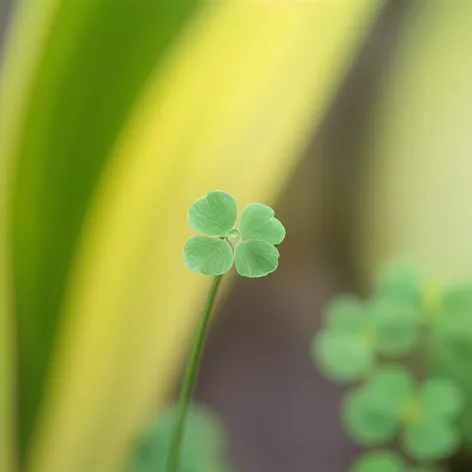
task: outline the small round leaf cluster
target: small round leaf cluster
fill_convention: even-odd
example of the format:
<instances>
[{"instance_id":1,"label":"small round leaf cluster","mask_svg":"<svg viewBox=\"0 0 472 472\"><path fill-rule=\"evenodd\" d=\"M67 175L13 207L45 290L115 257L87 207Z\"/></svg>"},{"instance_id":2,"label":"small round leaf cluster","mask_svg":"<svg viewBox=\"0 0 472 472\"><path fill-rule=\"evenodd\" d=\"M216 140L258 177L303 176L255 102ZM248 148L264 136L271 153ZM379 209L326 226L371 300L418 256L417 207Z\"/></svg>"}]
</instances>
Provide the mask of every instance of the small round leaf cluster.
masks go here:
<instances>
[{"instance_id":1,"label":"small round leaf cluster","mask_svg":"<svg viewBox=\"0 0 472 472\"><path fill-rule=\"evenodd\" d=\"M190 227L202 234L189 238L184 247L184 257L186 266L192 271L206 275L221 275L229 271L235 262L237 272L242 276L254 278L265 276L275 271L278 265L279 253L275 246L281 243L285 237L285 229L281 222L275 217L273 209L260 203L251 203L242 210L239 223L239 229L235 228L238 213L236 202L232 196L222 191L212 191L191 204L188 214L188 220Z\"/></svg>"},{"instance_id":2,"label":"small round leaf cluster","mask_svg":"<svg viewBox=\"0 0 472 472\"><path fill-rule=\"evenodd\" d=\"M465 337L468 341L472 341L472 326L470 322L472 310L472 284L453 284L442 287L432 281L424 280L407 261L400 259L393 259L383 266L376 281L375 292L380 297L394 297L410 304L412 308L421 313L423 324L428 324L433 327L438 327L449 335Z\"/></svg>"},{"instance_id":3,"label":"small round leaf cluster","mask_svg":"<svg viewBox=\"0 0 472 472\"><path fill-rule=\"evenodd\" d=\"M405 259L396 258L387 262L380 272L376 285L376 292L382 295L390 296L394 295L399 298L406 299L421 312L422 323L426 330L427 357L429 365L436 375L445 376L454 381L466 395L467 398L472 398L472 376L470 375L472 363L472 284L463 282L448 284L441 286L420 276L410 263ZM469 400L458 423L463 437L468 443L472 443L472 404Z\"/></svg>"},{"instance_id":4,"label":"small round leaf cluster","mask_svg":"<svg viewBox=\"0 0 472 472\"><path fill-rule=\"evenodd\" d=\"M364 302L355 297L347 296L336 299L327 309L326 322L326 328L321 330L316 334L314 342L314 355L319 365L328 376L337 381L354 381L362 378L370 372L375 364L376 354L382 354L395 356L406 354L414 345L417 336L418 312L408 303L392 297L373 297L369 302Z\"/></svg>"},{"instance_id":5,"label":"small round leaf cluster","mask_svg":"<svg viewBox=\"0 0 472 472\"><path fill-rule=\"evenodd\" d=\"M336 297L327 307L325 326L314 336L313 355L320 368L333 380L346 383L359 382L358 386L349 390L342 404L342 420L349 434L362 446L371 447L383 445L399 437L401 447L408 457L422 467L411 468L405 465L401 456L387 451L375 451L362 456L353 466L350 472L437 472L430 464L449 457L457 450L466 434L464 425L472 412L472 405L467 403L465 392L472 392L472 382L468 381L472 362L472 285L447 286L441 290L437 285L424 281L406 260L394 259L385 264L375 281L372 297L365 301L353 296ZM427 351L419 356L426 359L427 374L421 383L406 367L384 362L389 357L404 358L418 347Z\"/></svg>"},{"instance_id":6,"label":"small round leaf cluster","mask_svg":"<svg viewBox=\"0 0 472 472\"><path fill-rule=\"evenodd\" d=\"M348 431L359 444L366 446L375 446L391 441L400 433L402 446L409 456L419 461L431 461L450 456L457 449L461 438L454 421L463 409L465 399L462 393L450 380L441 378L430 378L418 386L414 377L409 370L400 366L386 365L377 369L363 385L350 391L344 399L342 410L343 421Z\"/></svg>"}]
</instances>

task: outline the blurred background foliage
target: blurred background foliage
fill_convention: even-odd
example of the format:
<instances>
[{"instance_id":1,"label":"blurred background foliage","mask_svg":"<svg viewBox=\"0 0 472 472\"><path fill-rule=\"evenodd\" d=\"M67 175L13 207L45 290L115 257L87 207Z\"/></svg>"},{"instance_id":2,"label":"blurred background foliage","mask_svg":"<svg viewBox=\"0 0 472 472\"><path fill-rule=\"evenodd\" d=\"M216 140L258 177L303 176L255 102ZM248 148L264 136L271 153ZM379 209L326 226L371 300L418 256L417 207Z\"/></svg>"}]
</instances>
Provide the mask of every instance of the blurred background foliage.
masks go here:
<instances>
[{"instance_id":1,"label":"blurred background foliage","mask_svg":"<svg viewBox=\"0 0 472 472\"><path fill-rule=\"evenodd\" d=\"M13 4L9 20L3 9L1 25L9 25L2 44L0 112L0 471L16 471L16 458L27 472L111 472L122 470L134 440L154 411L159 411L172 388L208 280L185 271L180 250L189 233L184 218L190 201L216 187L232 193L242 205L249 201L277 202L277 210L288 231L278 272L258 282L236 279L229 284L208 347L196 397L219 412L228 431L230 461L237 472L304 470L345 471L354 452L341 431L336 410L340 392L314 370L309 357L309 345L324 301L339 290L365 291L367 276L384 256L404 251L425 269L444 279L471 278L469 242L472 228L463 209L468 199L472 141L469 136L472 60L467 49L472 24L472 3L462 0L435 2L424 0L271 0L136 2L100 0L40 0Z\"/></svg>"},{"instance_id":2,"label":"blurred background foliage","mask_svg":"<svg viewBox=\"0 0 472 472\"><path fill-rule=\"evenodd\" d=\"M182 444L180 467L183 472L229 472L229 468L225 463L224 453L225 431L218 418L211 410L200 405L191 405L187 419ZM166 471L167 455L170 449L172 433L176 418L177 409L170 408L150 418L142 435L137 442L127 464L126 472L145 472Z\"/></svg>"}]
</instances>

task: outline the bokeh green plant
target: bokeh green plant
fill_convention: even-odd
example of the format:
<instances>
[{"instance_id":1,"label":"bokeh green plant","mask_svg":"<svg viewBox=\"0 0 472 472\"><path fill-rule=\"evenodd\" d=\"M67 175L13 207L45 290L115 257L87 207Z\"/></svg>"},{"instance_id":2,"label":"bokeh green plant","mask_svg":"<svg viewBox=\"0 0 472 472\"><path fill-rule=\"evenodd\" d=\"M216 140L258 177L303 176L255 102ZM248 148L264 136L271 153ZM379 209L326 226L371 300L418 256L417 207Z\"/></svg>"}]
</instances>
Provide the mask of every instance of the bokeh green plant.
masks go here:
<instances>
[{"instance_id":1,"label":"bokeh green plant","mask_svg":"<svg viewBox=\"0 0 472 472\"><path fill-rule=\"evenodd\" d=\"M225 455L225 432L223 426L214 411L202 405L193 404L189 411L186 422L186 427L182 438L180 468L181 472L230 472ZM178 410L174 407L169 407L154 418L151 418L142 435L135 443L125 472L165 472L167 468L167 460L170 451L173 432L178 415Z\"/></svg>"},{"instance_id":2,"label":"bokeh green plant","mask_svg":"<svg viewBox=\"0 0 472 472\"><path fill-rule=\"evenodd\" d=\"M464 414L470 406L470 400L454 374L462 366L464 379L469 376L472 363L472 331L470 327L470 315L472 311L472 285L454 284L442 287L421 276L407 260L396 257L383 266L373 284L371 297L367 300L343 296L334 299L327 308L325 326L316 334L313 345L313 355L320 368L332 379L345 384L357 382L356 386L348 390L342 402L341 418L347 432L360 446L371 447L385 446L398 438L403 453L420 467L429 467L435 463L438 471L442 460L452 457L468 439L468 424L471 418ZM382 471L404 471L403 460L393 460L390 453L378 453L359 460L352 467L353 472L367 472L379 464L384 464ZM436 350L435 340L444 336L459 346L469 345L469 356L465 350L456 350L456 356L443 357L442 362L451 362L450 368L441 370L440 376L434 368L442 353Z\"/></svg>"}]
</instances>

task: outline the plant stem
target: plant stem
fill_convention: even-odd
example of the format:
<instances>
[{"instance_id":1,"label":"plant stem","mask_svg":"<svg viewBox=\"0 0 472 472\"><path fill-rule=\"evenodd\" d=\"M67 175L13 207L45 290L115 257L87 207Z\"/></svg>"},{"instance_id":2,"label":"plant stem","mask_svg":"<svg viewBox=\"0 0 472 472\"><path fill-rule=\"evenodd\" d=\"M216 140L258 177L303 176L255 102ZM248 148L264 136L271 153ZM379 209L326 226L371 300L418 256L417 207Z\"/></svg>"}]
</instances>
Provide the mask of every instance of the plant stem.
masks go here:
<instances>
[{"instance_id":1,"label":"plant stem","mask_svg":"<svg viewBox=\"0 0 472 472\"><path fill-rule=\"evenodd\" d=\"M193 394L200 365L207 336L210 318L213 310L220 285L223 276L219 275L214 277L203 309L201 315L200 326L195 336L183 379L178 408L178 414L173 433L167 464L167 472L178 472L182 439L184 431L186 417Z\"/></svg>"}]
</instances>

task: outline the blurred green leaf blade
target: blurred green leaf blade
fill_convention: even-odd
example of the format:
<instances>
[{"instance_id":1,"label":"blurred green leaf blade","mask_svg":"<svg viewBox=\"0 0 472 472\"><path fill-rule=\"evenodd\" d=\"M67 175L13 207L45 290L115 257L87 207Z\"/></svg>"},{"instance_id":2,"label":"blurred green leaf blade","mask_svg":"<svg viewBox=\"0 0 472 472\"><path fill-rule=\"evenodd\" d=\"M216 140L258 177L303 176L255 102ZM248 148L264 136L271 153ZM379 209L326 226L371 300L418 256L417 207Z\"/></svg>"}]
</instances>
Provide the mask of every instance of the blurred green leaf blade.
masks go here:
<instances>
[{"instance_id":1,"label":"blurred green leaf blade","mask_svg":"<svg viewBox=\"0 0 472 472\"><path fill-rule=\"evenodd\" d=\"M18 321L20 420L21 450L26 448L41 399L43 386L54 340L67 275L88 203L117 138L128 118L132 106L158 63L164 59L172 43L197 5L197 0L180 0L171 3L142 0L130 3L107 0L84 0L74 6L63 2L54 14L46 43L42 49L43 56L27 104L26 120L19 134L16 180L13 187L13 266L16 292L15 299Z\"/></svg>"}]
</instances>

